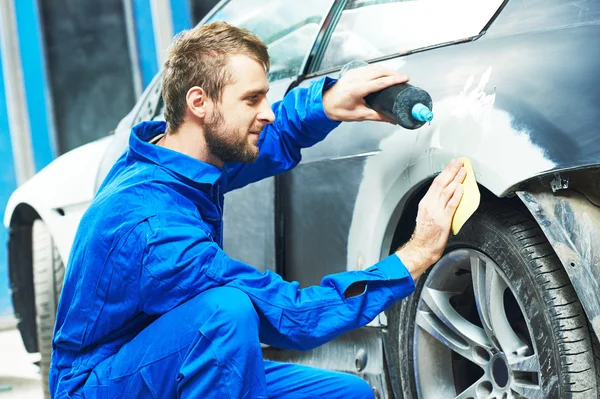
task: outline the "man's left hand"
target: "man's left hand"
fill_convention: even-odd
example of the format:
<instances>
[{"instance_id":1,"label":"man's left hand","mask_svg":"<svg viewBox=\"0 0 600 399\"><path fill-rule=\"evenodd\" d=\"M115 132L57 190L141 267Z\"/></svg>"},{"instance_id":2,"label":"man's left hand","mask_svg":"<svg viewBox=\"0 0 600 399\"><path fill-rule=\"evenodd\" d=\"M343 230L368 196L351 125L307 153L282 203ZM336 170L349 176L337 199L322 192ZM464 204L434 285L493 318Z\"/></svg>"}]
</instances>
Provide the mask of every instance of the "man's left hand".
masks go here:
<instances>
[{"instance_id":1,"label":"man's left hand","mask_svg":"<svg viewBox=\"0 0 600 399\"><path fill-rule=\"evenodd\" d=\"M369 65L363 67L352 69L345 73L333 86L323 93L323 105L325 112L330 119L337 121L381 121L394 123L391 119L368 107L365 102L364 97L371 93L379 91L393 85L407 82L409 80L408 76L388 68L378 65Z\"/></svg>"}]
</instances>

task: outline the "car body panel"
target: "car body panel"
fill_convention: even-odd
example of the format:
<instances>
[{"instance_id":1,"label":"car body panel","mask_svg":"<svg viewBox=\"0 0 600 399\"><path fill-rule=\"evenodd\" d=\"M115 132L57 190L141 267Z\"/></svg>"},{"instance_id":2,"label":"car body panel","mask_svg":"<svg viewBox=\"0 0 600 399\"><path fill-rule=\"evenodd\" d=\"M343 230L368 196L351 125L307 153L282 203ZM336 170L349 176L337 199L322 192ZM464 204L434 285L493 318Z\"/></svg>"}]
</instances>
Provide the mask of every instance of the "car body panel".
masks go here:
<instances>
[{"instance_id":1,"label":"car body panel","mask_svg":"<svg viewBox=\"0 0 600 399\"><path fill-rule=\"evenodd\" d=\"M10 226L13 214L19 205L26 204L33 208L45 222L54 240L62 259L67 260L80 219L91 202L95 192L94 182L102 157L114 137L109 136L77 148L56 159L13 192L5 209L4 223L6 227Z\"/></svg>"},{"instance_id":2,"label":"car body panel","mask_svg":"<svg viewBox=\"0 0 600 399\"><path fill-rule=\"evenodd\" d=\"M292 240L312 234L318 220L329 220L320 235L318 252L310 239L304 246L296 240L294 251L299 257L287 256L285 267L296 271L292 274L304 285L316 283L315 275L321 270L333 271L352 270L367 267L389 254L391 241L404 204L415 187L429 180L454 157L465 156L471 160L479 184L499 197L509 195L522 183L536 177L561 170L576 169L597 165L600 160L600 137L595 119L600 112L600 76L592 71L600 69L600 56L582 57L587 49L597 48L600 26L593 24L544 29L524 35L497 35L379 62L383 65L408 73L413 84L428 90L434 101L433 109L435 116L431 124L414 131L368 123L342 124L319 145L304 151L304 162L283 178L293 186L297 180L298 187L290 189L287 202L301 218L285 222ZM320 206L314 206L313 192L299 193L305 168L321 170L331 196L320 194ZM331 214L334 207L324 205L334 201L337 196L355 204L353 214L341 213L337 219ZM363 168L337 168L332 177L328 175L330 160L335 158L349 164L349 157L362 158ZM306 253L329 254L320 261L318 254L306 265ZM548 62L548 60L568 60L568 62ZM325 262L337 265L333 270ZM356 179L362 180L356 190Z\"/></svg>"}]
</instances>

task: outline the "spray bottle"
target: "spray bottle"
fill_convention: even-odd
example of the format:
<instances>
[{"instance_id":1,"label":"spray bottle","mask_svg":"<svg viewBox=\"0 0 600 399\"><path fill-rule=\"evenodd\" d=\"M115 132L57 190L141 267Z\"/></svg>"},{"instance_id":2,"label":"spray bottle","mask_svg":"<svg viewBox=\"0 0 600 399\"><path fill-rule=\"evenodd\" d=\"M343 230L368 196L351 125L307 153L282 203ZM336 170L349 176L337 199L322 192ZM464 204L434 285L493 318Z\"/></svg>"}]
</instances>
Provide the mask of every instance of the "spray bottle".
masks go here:
<instances>
[{"instance_id":1,"label":"spray bottle","mask_svg":"<svg viewBox=\"0 0 600 399\"><path fill-rule=\"evenodd\" d=\"M394 85L380 91L370 94L365 97L366 104L371 108L390 118L403 127L412 130L417 129L433 119L432 104L431 96L427 92L422 89L407 83ZM356 60L348 63L343 67L340 73L340 78L349 70L369 65L365 62L360 60Z\"/></svg>"}]
</instances>

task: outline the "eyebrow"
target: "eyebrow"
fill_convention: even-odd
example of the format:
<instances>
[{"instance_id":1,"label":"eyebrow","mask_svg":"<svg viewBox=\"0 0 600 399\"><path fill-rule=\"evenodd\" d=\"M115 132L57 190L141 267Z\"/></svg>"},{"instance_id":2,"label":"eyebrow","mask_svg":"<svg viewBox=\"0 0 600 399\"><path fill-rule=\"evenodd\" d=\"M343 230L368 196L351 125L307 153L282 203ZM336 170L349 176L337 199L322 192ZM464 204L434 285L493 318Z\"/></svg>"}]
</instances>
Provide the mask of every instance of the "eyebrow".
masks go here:
<instances>
[{"instance_id":1,"label":"eyebrow","mask_svg":"<svg viewBox=\"0 0 600 399\"><path fill-rule=\"evenodd\" d=\"M269 90L269 88L265 88L267 89L257 89L248 91L243 94L242 97L247 98L245 97L250 97L256 95L266 95Z\"/></svg>"}]
</instances>

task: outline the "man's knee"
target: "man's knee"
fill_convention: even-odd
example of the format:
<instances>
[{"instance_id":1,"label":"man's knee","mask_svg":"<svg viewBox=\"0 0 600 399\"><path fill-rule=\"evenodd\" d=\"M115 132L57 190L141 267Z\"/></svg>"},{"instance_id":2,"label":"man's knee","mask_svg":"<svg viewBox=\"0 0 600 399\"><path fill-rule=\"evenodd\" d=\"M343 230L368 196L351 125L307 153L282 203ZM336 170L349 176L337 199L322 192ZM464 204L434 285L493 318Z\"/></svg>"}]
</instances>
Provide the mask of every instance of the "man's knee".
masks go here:
<instances>
[{"instance_id":1,"label":"man's knee","mask_svg":"<svg viewBox=\"0 0 600 399\"><path fill-rule=\"evenodd\" d=\"M218 311L219 315L230 322L244 326L258 326L258 315L251 300L247 294L237 288L227 287L221 287L216 289L220 291L219 296L221 299L218 306Z\"/></svg>"},{"instance_id":2,"label":"man's knee","mask_svg":"<svg viewBox=\"0 0 600 399\"><path fill-rule=\"evenodd\" d=\"M215 328L221 332L225 329L229 330L234 333L238 332L248 334L253 330L258 333L259 320L258 315L248 295L236 288L228 287L218 287L205 292L196 298L197 306L205 309L210 308L208 317L203 317L199 321L205 326L209 328ZM206 314L207 312L199 312Z\"/></svg>"}]
</instances>

